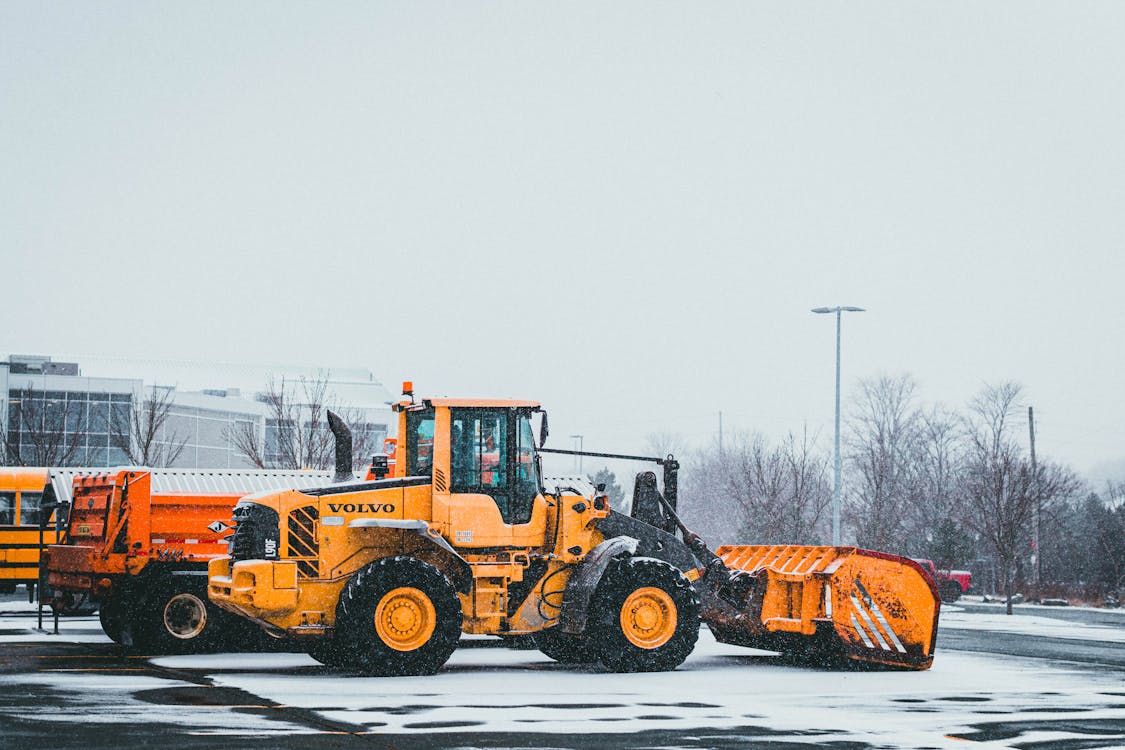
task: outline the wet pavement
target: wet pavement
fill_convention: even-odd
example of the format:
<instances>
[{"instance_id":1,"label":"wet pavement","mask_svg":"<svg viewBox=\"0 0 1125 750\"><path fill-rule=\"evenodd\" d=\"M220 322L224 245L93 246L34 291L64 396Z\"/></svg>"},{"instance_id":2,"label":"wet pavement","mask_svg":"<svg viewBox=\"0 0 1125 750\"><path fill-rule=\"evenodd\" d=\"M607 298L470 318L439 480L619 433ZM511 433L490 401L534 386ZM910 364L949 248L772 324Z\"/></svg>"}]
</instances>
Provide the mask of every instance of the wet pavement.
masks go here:
<instances>
[{"instance_id":1,"label":"wet pavement","mask_svg":"<svg viewBox=\"0 0 1125 750\"><path fill-rule=\"evenodd\" d=\"M298 653L214 654L157 657L125 653L101 634L96 616L63 619L60 636L37 632L31 612L6 612L0 600L0 746L16 748L80 748L125 746L299 748L377 747L404 750L439 748L770 748L963 747L966 740L990 747L1125 747L1125 685L1120 667L1125 645L958 630L941 631L935 669L925 672L840 673L792 666L767 653L723 646L704 636L696 653L677 672L646 675L611 675L596 668L559 665L532 651L506 649L490 638L466 641L438 676L422 678L366 678L329 669Z\"/></svg>"}]
</instances>

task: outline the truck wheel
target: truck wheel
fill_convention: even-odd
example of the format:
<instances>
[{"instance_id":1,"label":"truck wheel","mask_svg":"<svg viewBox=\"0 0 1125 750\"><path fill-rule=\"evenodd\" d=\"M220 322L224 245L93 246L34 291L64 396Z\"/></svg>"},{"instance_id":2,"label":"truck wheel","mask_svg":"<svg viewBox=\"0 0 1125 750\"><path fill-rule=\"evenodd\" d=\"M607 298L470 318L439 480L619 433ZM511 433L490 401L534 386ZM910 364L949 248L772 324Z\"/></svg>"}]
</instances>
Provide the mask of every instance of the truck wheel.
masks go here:
<instances>
[{"instance_id":1,"label":"truck wheel","mask_svg":"<svg viewBox=\"0 0 1125 750\"><path fill-rule=\"evenodd\" d=\"M699 599L686 577L676 568L662 561L644 557L617 559L606 569L591 601L586 636L605 666L615 672L666 671L679 666L694 649L699 629Z\"/></svg>"},{"instance_id":2,"label":"truck wheel","mask_svg":"<svg viewBox=\"0 0 1125 750\"><path fill-rule=\"evenodd\" d=\"M942 602L950 603L958 601L962 594L961 586L957 581L949 580L945 580L940 583L939 588L939 592Z\"/></svg>"},{"instance_id":3,"label":"truck wheel","mask_svg":"<svg viewBox=\"0 0 1125 750\"><path fill-rule=\"evenodd\" d=\"M347 655L340 647L335 638L326 636L317 638L305 644L306 653L321 664L331 667L346 667L348 663Z\"/></svg>"},{"instance_id":4,"label":"truck wheel","mask_svg":"<svg viewBox=\"0 0 1125 750\"><path fill-rule=\"evenodd\" d=\"M18 585L14 582L0 582L0 594L10 594L15 593Z\"/></svg>"},{"instance_id":5,"label":"truck wheel","mask_svg":"<svg viewBox=\"0 0 1125 750\"><path fill-rule=\"evenodd\" d=\"M218 629L215 621L221 618L218 610L210 603L202 587L186 576L170 576L162 580L153 581L149 594L147 605L142 612L140 622L134 622L133 631L134 645L160 653L189 653L211 644Z\"/></svg>"},{"instance_id":6,"label":"truck wheel","mask_svg":"<svg viewBox=\"0 0 1125 750\"><path fill-rule=\"evenodd\" d=\"M563 632L560 626L556 626L536 633L534 637L536 647L544 654L554 660L563 663L573 663L580 664L597 662L599 658L594 648L581 636Z\"/></svg>"},{"instance_id":7,"label":"truck wheel","mask_svg":"<svg viewBox=\"0 0 1125 750\"><path fill-rule=\"evenodd\" d=\"M124 623L124 614L121 600L117 596L101 602L99 609L99 620L106 635L119 645L124 645L123 633Z\"/></svg>"},{"instance_id":8,"label":"truck wheel","mask_svg":"<svg viewBox=\"0 0 1125 750\"><path fill-rule=\"evenodd\" d=\"M444 664L455 649L461 633L462 616L460 603L453 585L445 575L432 565L408 556L397 556L372 562L353 576L344 587L337 608L335 641L347 667L382 676L433 674Z\"/></svg>"}]
</instances>

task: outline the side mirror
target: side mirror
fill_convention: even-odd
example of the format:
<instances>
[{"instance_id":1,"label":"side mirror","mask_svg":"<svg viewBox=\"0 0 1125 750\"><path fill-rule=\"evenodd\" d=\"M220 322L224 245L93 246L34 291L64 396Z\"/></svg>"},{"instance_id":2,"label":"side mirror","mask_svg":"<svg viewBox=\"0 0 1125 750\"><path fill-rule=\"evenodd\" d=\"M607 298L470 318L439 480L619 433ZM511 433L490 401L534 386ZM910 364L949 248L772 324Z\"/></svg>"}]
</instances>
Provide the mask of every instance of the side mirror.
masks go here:
<instances>
[{"instance_id":1,"label":"side mirror","mask_svg":"<svg viewBox=\"0 0 1125 750\"><path fill-rule=\"evenodd\" d=\"M547 411L541 412L542 417L540 427L539 447L543 447L545 445L549 432Z\"/></svg>"}]
</instances>

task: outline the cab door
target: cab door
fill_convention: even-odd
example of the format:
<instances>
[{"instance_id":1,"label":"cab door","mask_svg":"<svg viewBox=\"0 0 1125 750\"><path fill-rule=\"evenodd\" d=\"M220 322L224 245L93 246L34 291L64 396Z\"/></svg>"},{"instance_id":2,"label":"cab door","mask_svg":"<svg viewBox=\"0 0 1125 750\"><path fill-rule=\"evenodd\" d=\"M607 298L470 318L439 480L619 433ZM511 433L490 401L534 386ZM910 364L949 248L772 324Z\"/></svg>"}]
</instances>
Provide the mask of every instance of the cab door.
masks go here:
<instances>
[{"instance_id":1,"label":"cab door","mask_svg":"<svg viewBox=\"0 0 1125 750\"><path fill-rule=\"evenodd\" d=\"M529 412L524 409L471 407L452 407L450 411L450 524L454 546L470 547L513 546L541 546L546 522L546 504L540 493Z\"/></svg>"}]
</instances>

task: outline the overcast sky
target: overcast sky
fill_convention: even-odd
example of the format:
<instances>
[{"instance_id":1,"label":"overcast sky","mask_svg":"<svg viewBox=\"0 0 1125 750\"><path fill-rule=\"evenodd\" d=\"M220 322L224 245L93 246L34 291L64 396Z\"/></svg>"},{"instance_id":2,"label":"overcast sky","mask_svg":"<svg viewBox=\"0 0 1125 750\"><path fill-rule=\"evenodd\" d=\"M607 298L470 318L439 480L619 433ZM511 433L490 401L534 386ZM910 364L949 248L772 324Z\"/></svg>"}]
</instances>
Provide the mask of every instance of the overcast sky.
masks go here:
<instances>
[{"instance_id":1,"label":"overcast sky","mask_svg":"<svg viewBox=\"0 0 1125 750\"><path fill-rule=\"evenodd\" d=\"M869 308L844 320L844 399L860 377L908 372L918 378L922 400L960 406L985 382L1020 381L1036 411L1038 452L1084 470L1125 459L1125 315L1125 3L301 3L3 3L0 7L0 242L4 283L0 352L69 352L368 367L394 391L408 377L422 394L538 398L551 409L555 448L581 432L588 450L638 450L652 431L672 431L703 445L718 431L759 430L775 436L807 426L831 449L835 326L808 308L842 303Z\"/></svg>"}]
</instances>

